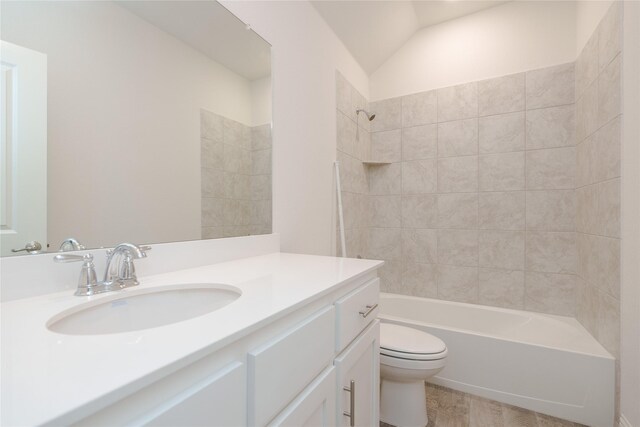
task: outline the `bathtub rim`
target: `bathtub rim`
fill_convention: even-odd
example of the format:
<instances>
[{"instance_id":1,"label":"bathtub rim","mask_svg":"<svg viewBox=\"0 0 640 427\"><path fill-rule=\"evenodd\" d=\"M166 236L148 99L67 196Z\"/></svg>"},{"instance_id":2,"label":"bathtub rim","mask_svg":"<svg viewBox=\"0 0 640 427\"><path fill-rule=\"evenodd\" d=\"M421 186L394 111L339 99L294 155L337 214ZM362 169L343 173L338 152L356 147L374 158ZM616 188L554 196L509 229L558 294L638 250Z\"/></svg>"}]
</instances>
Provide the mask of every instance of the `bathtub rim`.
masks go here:
<instances>
[{"instance_id":1,"label":"bathtub rim","mask_svg":"<svg viewBox=\"0 0 640 427\"><path fill-rule=\"evenodd\" d=\"M413 323L432 328L450 330L461 333L465 333L506 342L513 342L525 345L535 346L557 351L564 351L588 356L605 358L615 361L615 357L608 352L586 329L576 318L522 310L453 301L442 300L434 298L423 297L391 293L387 292L380 292L380 300L381 306L377 317L382 321L388 320L395 321L402 321L408 323ZM570 326L575 327L585 334L589 336L601 353L589 352L527 341L519 339L502 337L498 335L433 323L425 322L410 318L391 315L383 312L383 300L385 296L390 296L395 298L415 300L426 300L447 305L471 307L471 308L495 311L519 315L523 312L529 315L546 318L561 322Z\"/></svg>"}]
</instances>

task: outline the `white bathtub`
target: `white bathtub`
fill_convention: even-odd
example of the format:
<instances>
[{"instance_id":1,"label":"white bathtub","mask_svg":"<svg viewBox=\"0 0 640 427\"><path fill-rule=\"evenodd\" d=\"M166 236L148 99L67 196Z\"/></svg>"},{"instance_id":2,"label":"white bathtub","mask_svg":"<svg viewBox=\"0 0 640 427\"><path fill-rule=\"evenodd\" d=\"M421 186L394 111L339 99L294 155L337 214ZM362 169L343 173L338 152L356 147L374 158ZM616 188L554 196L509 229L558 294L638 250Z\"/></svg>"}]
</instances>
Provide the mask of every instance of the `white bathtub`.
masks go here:
<instances>
[{"instance_id":1,"label":"white bathtub","mask_svg":"<svg viewBox=\"0 0 640 427\"><path fill-rule=\"evenodd\" d=\"M444 370L430 381L437 384L550 415L593 426L609 427L613 425L615 384L615 360L575 319L529 312L392 294L381 293L379 317L384 321L414 327L428 332L442 339L449 349L447 364Z\"/></svg>"}]
</instances>

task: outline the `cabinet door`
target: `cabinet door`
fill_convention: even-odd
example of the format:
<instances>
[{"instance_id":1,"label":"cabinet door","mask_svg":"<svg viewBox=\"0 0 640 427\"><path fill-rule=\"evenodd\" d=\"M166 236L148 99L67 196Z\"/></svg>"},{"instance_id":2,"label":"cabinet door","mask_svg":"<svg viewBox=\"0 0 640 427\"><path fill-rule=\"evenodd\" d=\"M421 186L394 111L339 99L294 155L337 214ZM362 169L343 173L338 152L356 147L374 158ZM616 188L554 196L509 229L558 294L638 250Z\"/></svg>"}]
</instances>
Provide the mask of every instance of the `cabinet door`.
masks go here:
<instances>
[{"instance_id":1,"label":"cabinet door","mask_svg":"<svg viewBox=\"0 0 640 427\"><path fill-rule=\"evenodd\" d=\"M325 371L316 379L286 408L269 424L269 426L312 427L329 427L334 425L335 415L335 403L336 397L335 392L336 386L335 367L330 367Z\"/></svg>"},{"instance_id":2,"label":"cabinet door","mask_svg":"<svg viewBox=\"0 0 640 427\"><path fill-rule=\"evenodd\" d=\"M157 407L132 424L139 425L175 427L200 426L222 426L227 427L244 425L246 421L245 398L245 369L242 363L236 362L224 369L211 375L188 389L183 391L170 400Z\"/></svg>"},{"instance_id":3,"label":"cabinet door","mask_svg":"<svg viewBox=\"0 0 640 427\"><path fill-rule=\"evenodd\" d=\"M379 426L379 321L375 320L360 336L355 339L335 361L337 377L337 415L336 426ZM345 415L346 411L350 416Z\"/></svg>"}]
</instances>

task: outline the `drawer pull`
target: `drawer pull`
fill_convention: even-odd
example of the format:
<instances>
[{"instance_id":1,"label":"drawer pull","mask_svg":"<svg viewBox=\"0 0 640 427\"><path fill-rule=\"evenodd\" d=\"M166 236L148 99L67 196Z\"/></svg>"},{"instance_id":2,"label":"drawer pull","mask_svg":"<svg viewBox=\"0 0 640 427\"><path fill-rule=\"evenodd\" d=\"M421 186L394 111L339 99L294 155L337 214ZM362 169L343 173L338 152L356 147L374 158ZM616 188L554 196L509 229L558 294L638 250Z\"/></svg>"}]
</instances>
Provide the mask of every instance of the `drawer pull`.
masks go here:
<instances>
[{"instance_id":1,"label":"drawer pull","mask_svg":"<svg viewBox=\"0 0 640 427\"><path fill-rule=\"evenodd\" d=\"M368 317L378 306L377 302L376 304L372 305L367 305L366 307L366 311L360 311L359 314L364 318Z\"/></svg>"},{"instance_id":2,"label":"drawer pull","mask_svg":"<svg viewBox=\"0 0 640 427\"><path fill-rule=\"evenodd\" d=\"M350 393L350 412L344 411L343 415L350 418L350 426L353 427L355 426L355 397L356 389L354 380L350 380L350 387L343 387L343 391L344 390Z\"/></svg>"}]
</instances>

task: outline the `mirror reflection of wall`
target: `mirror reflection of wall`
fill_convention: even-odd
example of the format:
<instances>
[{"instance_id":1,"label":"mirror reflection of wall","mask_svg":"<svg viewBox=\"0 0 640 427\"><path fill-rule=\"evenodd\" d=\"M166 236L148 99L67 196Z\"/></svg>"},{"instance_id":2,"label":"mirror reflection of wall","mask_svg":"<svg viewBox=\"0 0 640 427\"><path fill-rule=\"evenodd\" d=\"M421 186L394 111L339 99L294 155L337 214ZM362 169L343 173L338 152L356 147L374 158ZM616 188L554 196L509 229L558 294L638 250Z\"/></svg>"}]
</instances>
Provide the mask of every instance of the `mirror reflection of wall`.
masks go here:
<instances>
[{"instance_id":1,"label":"mirror reflection of wall","mask_svg":"<svg viewBox=\"0 0 640 427\"><path fill-rule=\"evenodd\" d=\"M2 2L1 40L42 53L47 59L47 242L49 251L56 251L65 239L72 236L87 248L109 246L122 242L155 243L265 233L271 232L271 119L270 46L217 2L181 1L102 2L68 1L46 2Z\"/></svg>"}]
</instances>

